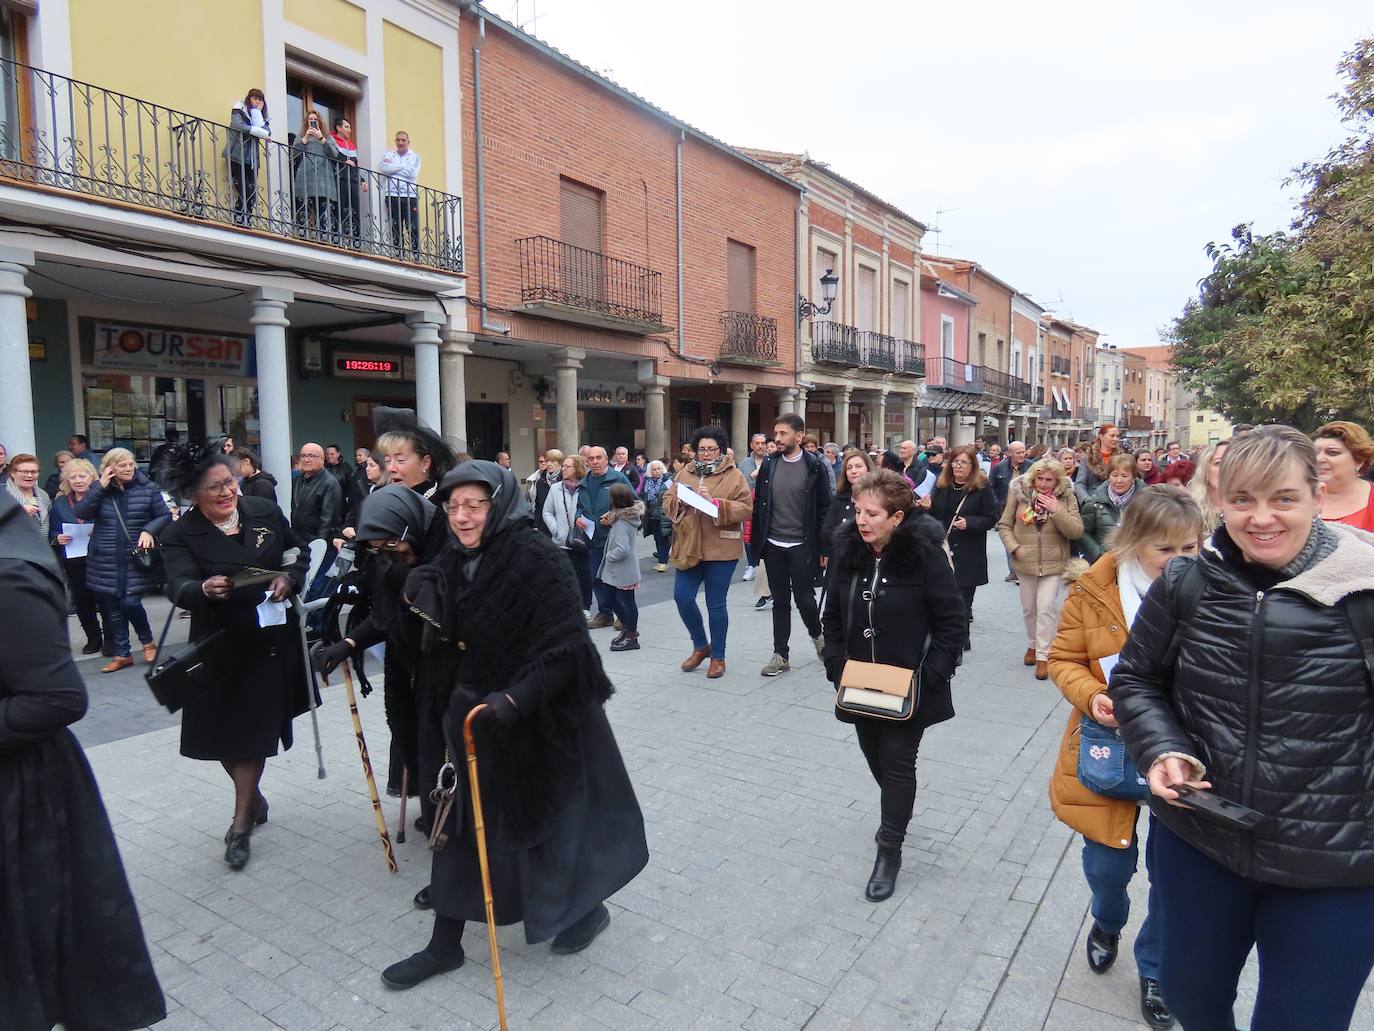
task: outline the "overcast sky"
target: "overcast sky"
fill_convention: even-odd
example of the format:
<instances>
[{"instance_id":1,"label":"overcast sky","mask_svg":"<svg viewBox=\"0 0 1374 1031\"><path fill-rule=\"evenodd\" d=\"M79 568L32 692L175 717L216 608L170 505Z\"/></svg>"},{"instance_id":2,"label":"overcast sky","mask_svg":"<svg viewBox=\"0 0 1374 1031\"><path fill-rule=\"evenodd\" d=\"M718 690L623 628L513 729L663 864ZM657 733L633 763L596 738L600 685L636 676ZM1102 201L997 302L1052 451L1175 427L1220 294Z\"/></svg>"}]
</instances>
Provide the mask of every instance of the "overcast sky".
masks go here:
<instances>
[{"instance_id":1,"label":"overcast sky","mask_svg":"<svg viewBox=\"0 0 1374 1031\"><path fill-rule=\"evenodd\" d=\"M978 261L1046 306L1096 327L1118 346L1152 345L1210 267L1201 249L1242 221L1264 231L1288 225L1295 194L1282 180L1299 162L1318 157L1343 134L1328 97L1340 87L1334 65L1356 39L1374 32L1372 4L1334 0L1112 4L1046 0L1040 3L745 0L700 5L660 0L518 0L518 17L528 30L687 122L732 144L808 153L933 227L943 233L926 235L926 250ZM492 12L511 19L517 0L487 0Z\"/></svg>"}]
</instances>

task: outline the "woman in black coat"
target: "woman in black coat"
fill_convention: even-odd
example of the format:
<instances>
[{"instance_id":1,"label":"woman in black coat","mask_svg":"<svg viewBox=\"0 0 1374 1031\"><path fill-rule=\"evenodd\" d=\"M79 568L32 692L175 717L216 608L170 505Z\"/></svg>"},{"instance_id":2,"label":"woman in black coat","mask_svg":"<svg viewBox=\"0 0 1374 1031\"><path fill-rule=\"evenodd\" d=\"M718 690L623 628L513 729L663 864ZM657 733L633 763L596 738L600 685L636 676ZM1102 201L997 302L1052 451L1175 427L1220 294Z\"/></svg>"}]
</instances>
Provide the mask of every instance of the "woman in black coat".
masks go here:
<instances>
[{"instance_id":1,"label":"woman in black coat","mask_svg":"<svg viewBox=\"0 0 1374 1031\"><path fill-rule=\"evenodd\" d=\"M836 708L837 719L854 724L860 747L881 792L881 821L877 836L877 857L865 894L871 902L890 898L901 863L901 846L914 808L917 752L925 728L954 717L950 681L959 661L966 624L959 605L950 603L957 594L955 579L942 548L940 527L915 507L914 493L903 477L887 469L866 474L854 485L855 521L837 540L831 558L826 607L822 619L826 676L837 688L848 659L920 670L920 696L913 715L905 721L853 715Z\"/></svg>"},{"instance_id":2,"label":"woman in black coat","mask_svg":"<svg viewBox=\"0 0 1374 1031\"><path fill-rule=\"evenodd\" d=\"M1111 678L1109 696L1127 751L1147 778L1152 795L1149 851L1163 932L1159 988L1183 1028L1232 1028L1237 979L1252 947L1258 952L1261 990L1249 1027L1345 1031L1374 963L1374 643L1374 547L1362 531L1321 521L1315 448L1305 435L1287 426L1263 426L1234 439L1221 463L1219 486L1224 522L1198 560L1173 560L1145 596ZM1248 829L1214 821L1179 794L1182 786L1252 809L1260 821Z\"/></svg>"},{"instance_id":3,"label":"woman in black coat","mask_svg":"<svg viewBox=\"0 0 1374 1031\"><path fill-rule=\"evenodd\" d=\"M252 828L267 821L268 805L259 788L267 757L293 745L292 719L308 708L306 677L295 610L287 611L281 624L273 625L272 613L259 610L268 602L283 602L303 588L309 553L274 502L238 496L233 459L194 443L170 450L158 475L194 506L163 534L162 545L168 580L165 592L174 605L191 611L190 640L201 640L216 631L224 631L208 656L214 686L182 709L181 753L188 758L220 761L236 787L234 815L226 839L225 861L236 870L249 860ZM234 588L229 578L249 568L278 572L270 581Z\"/></svg>"},{"instance_id":4,"label":"woman in black coat","mask_svg":"<svg viewBox=\"0 0 1374 1031\"><path fill-rule=\"evenodd\" d=\"M836 541L853 522L854 507L852 493L853 484L875 468L871 457L859 449L851 448L845 452L835 491L831 498L830 505L820 531L822 555L829 555Z\"/></svg>"},{"instance_id":5,"label":"woman in black coat","mask_svg":"<svg viewBox=\"0 0 1374 1031\"><path fill-rule=\"evenodd\" d=\"M971 650L971 627L976 589L988 582L986 535L995 525L1000 514L986 476L977 461L975 449L971 444L953 448L944 466L935 489L922 505L943 529L951 552L955 576L967 615L967 626L963 646L964 651Z\"/></svg>"},{"instance_id":6,"label":"woman in black coat","mask_svg":"<svg viewBox=\"0 0 1374 1031\"><path fill-rule=\"evenodd\" d=\"M241 479L240 492L243 496L260 498L276 503L277 482L274 476L262 470L260 461L256 453L245 448L235 449L231 456L239 465L238 473Z\"/></svg>"},{"instance_id":7,"label":"woman in black coat","mask_svg":"<svg viewBox=\"0 0 1374 1031\"><path fill-rule=\"evenodd\" d=\"M422 630L421 676L429 686L417 695L431 702L421 714L435 736L447 740L449 758L461 767L463 721L476 706L484 705L475 722L495 917L499 925L523 921L527 942L552 939L555 953L571 953L586 948L611 920L603 901L631 881L648 861L642 814L603 708L612 690L583 618L574 571L555 544L533 527L528 499L509 470L487 461L467 461L443 478L438 496L446 511L447 546L435 559L411 572L403 593L410 627ZM463 963L461 937L465 922L484 920L483 892L466 781L459 770L452 810L445 822L446 844L433 854L431 890L436 922L427 948L385 969L381 980L390 987L403 990ZM436 770L421 770L426 783L434 783Z\"/></svg>"},{"instance_id":8,"label":"woman in black coat","mask_svg":"<svg viewBox=\"0 0 1374 1031\"><path fill-rule=\"evenodd\" d=\"M49 1031L55 1024L84 1031L144 1028L165 1018L165 1006L106 812L82 749L67 727L85 715L86 688L72 660L67 638L66 597L57 561L29 515L11 496L0 490L0 650L13 659L0 665L0 1026L9 1031Z\"/></svg>"}]
</instances>

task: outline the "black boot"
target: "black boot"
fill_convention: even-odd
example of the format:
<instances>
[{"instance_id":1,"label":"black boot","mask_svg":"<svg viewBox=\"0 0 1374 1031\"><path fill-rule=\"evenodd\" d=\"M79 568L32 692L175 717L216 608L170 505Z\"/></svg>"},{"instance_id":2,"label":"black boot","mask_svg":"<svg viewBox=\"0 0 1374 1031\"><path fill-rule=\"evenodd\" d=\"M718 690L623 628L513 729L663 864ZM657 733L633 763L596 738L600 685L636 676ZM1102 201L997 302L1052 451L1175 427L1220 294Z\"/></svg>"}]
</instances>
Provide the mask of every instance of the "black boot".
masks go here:
<instances>
[{"instance_id":1,"label":"black boot","mask_svg":"<svg viewBox=\"0 0 1374 1031\"><path fill-rule=\"evenodd\" d=\"M225 839L226 843L225 862L231 869L239 870L246 866L250 858L251 852L251 831L236 832L231 828L226 834Z\"/></svg>"},{"instance_id":2,"label":"black boot","mask_svg":"<svg viewBox=\"0 0 1374 1031\"><path fill-rule=\"evenodd\" d=\"M1140 980L1140 1003L1142 1015L1149 1027L1163 1031L1173 1027L1177 1021L1160 996L1158 981L1143 976Z\"/></svg>"},{"instance_id":3,"label":"black boot","mask_svg":"<svg viewBox=\"0 0 1374 1031\"><path fill-rule=\"evenodd\" d=\"M1086 948L1087 958L1090 969L1097 974L1103 974L1112 966L1117 956L1120 935L1109 935L1101 931L1095 923L1087 939Z\"/></svg>"},{"instance_id":4,"label":"black boot","mask_svg":"<svg viewBox=\"0 0 1374 1031\"><path fill-rule=\"evenodd\" d=\"M460 945L455 952L443 956L432 953L428 947L399 962L388 967L381 973L381 980L387 987L397 990L405 990L416 986L433 976L457 969L463 965L465 956Z\"/></svg>"},{"instance_id":5,"label":"black boot","mask_svg":"<svg viewBox=\"0 0 1374 1031\"><path fill-rule=\"evenodd\" d=\"M88 635L87 641L81 652L84 655L90 655L95 654L101 651L103 647L103 643L102 636L98 634L93 636Z\"/></svg>"},{"instance_id":6,"label":"black boot","mask_svg":"<svg viewBox=\"0 0 1374 1031\"><path fill-rule=\"evenodd\" d=\"M901 866L901 845L885 844L879 841L874 867L865 890L865 898L871 902L879 902L890 898L894 891L896 878Z\"/></svg>"},{"instance_id":7,"label":"black boot","mask_svg":"<svg viewBox=\"0 0 1374 1031\"><path fill-rule=\"evenodd\" d=\"M638 639L639 636L637 632L627 631L623 631L611 645L610 650L614 652L620 652L630 650L638 650L640 646Z\"/></svg>"},{"instance_id":8,"label":"black boot","mask_svg":"<svg viewBox=\"0 0 1374 1031\"><path fill-rule=\"evenodd\" d=\"M422 910L431 910L433 906L431 894L431 885L426 885L416 893L413 899L413 904L415 908Z\"/></svg>"},{"instance_id":9,"label":"black boot","mask_svg":"<svg viewBox=\"0 0 1374 1031\"><path fill-rule=\"evenodd\" d=\"M552 953L561 955L579 952L588 947L610 922L610 914L604 903L599 903L596 907L569 927L565 929L554 938L551 948Z\"/></svg>"}]
</instances>

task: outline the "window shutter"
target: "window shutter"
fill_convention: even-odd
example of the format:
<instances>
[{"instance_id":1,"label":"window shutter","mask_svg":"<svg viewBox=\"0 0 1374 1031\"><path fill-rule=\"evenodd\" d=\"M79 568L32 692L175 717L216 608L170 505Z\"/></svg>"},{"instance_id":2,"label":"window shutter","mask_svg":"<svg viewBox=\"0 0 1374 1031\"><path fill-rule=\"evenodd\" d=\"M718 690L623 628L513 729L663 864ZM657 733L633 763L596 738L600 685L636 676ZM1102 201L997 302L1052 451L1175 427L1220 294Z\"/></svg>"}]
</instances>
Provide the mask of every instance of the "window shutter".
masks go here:
<instances>
[{"instance_id":1,"label":"window shutter","mask_svg":"<svg viewBox=\"0 0 1374 1031\"><path fill-rule=\"evenodd\" d=\"M893 280L892 289L891 322L890 335L902 339L908 339L909 295L909 286L906 282Z\"/></svg>"},{"instance_id":2,"label":"window shutter","mask_svg":"<svg viewBox=\"0 0 1374 1031\"><path fill-rule=\"evenodd\" d=\"M601 192L567 179L560 179L560 215L561 219L560 238L564 243L590 251L601 252L603 245L602 204L603 196Z\"/></svg>"},{"instance_id":3,"label":"window shutter","mask_svg":"<svg viewBox=\"0 0 1374 1031\"><path fill-rule=\"evenodd\" d=\"M730 311L755 314L755 248L733 240L727 240L727 306Z\"/></svg>"},{"instance_id":4,"label":"window shutter","mask_svg":"<svg viewBox=\"0 0 1374 1031\"><path fill-rule=\"evenodd\" d=\"M876 303L876 271L860 265L858 272L858 288L856 300L857 318L856 328L860 331L871 331L875 329Z\"/></svg>"}]
</instances>

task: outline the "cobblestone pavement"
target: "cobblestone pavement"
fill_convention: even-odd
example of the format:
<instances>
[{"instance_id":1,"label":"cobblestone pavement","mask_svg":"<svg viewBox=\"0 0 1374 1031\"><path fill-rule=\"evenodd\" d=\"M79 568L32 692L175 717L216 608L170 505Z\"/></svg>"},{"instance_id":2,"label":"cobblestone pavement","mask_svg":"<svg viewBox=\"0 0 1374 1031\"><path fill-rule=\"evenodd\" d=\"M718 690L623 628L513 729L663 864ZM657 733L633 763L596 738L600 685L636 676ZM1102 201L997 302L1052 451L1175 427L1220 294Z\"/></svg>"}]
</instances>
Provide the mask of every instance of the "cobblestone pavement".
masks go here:
<instances>
[{"instance_id":1,"label":"cobblestone pavement","mask_svg":"<svg viewBox=\"0 0 1374 1031\"><path fill-rule=\"evenodd\" d=\"M608 709L645 812L652 860L640 877L611 900L613 921L591 949L568 958L525 944L519 926L500 931L510 1027L558 1029L891 1029L1109 1031L1141 1027L1130 942L1144 898L1143 869L1134 886L1137 906L1115 969L1096 978L1081 957L1089 921L1076 837L1051 817L1044 786L1067 714L1060 695L1019 663L1025 640L1014 588L999 581L978 592L974 644L954 684L958 717L927 732L919 763L920 787L896 896L876 907L861 896L871 863L879 797L849 728L832 718L832 696L798 620L793 633L793 671L773 680L758 676L771 651L771 613L754 611L751 584L732 588L727 676L715 682L677 669L690 646L670 600L645 606L641 651L604 656L618 691ZM102 678L88 660L92 713L75 729L87 746L114 824L171 1013L161 1028L312 1031L494 1028L496 1019L485 929L468 928L465 967L403 994L382 987L379 971L427 942L430 917L411 908L411 895L428 880L428 854L418 832L396 847L399 874L386 872L341 690L332 688L319 715L328 777L318 780L308 717L296 721L297 747L269 762L264 787L272 820L254 835L252 863L239 874L224 867L222 837L233 807L228 780L218 766L180 758L177 729L146 693L138 670ZM388 741L379 694L360 704L372 752L382 765ZM1367 993L1354 1026L1374 1031L1374 1011ZM1253 964L1242 986L1241 1024L1254 995ZM394 831L397 800L384 800Z\"/></svg>"}]
</instances>

